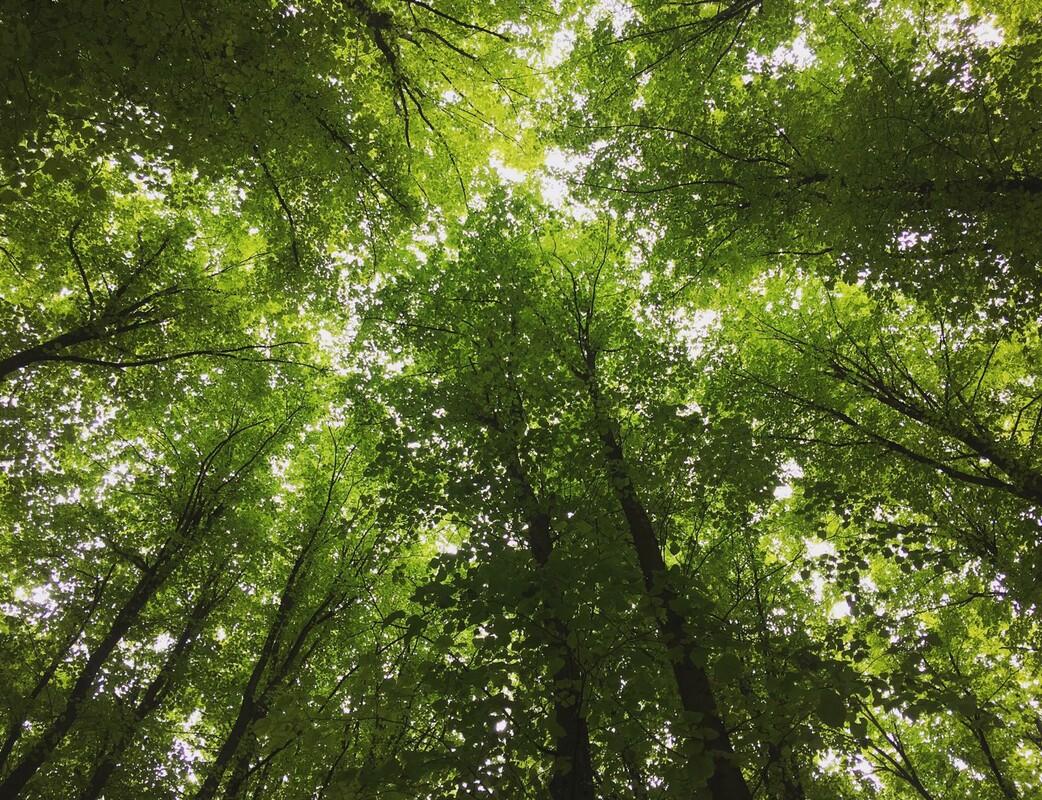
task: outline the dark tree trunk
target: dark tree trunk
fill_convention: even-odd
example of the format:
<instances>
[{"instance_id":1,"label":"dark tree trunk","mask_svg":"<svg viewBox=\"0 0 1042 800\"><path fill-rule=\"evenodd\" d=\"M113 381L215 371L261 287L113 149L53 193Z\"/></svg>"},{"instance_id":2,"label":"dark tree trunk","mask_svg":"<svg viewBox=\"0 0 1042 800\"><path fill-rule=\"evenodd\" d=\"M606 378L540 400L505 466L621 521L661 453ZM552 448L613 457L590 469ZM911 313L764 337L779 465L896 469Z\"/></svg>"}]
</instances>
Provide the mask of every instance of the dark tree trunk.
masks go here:
<instances>
[{"instance_id":1,"label":"dark tree trunk","mask_svg":"<svg viewBox=\"0 0 1042 800\"><path fill-rule=\"evenodd\" d=\"M10 755L25 729L26 716L34 702L50 684L56 672L84 631L102 596L114 571L114 566L100 582L82 618L71 635L67 637L64 644L56 653L39 677L24 702L25 711L21 713L13 713L4 741L0 749L0 773L6 764Z\"/></svg>"},{"instance_id":2,"label":"dark tree trunk","mask_svg":"<svg viewBox=\"0 0 1042 800\"><path fill-rule=\"evenodd\" d=\"M656 622L671 665L683 710L701 715L700 727L705 730L704 747L712 759L713 772L707 783L713 800L751 800L751 794L740 769L735 762L732 743L719 713L707 674L696 662L694 643L684 630L685 621L676 608L677 594L669 584L665 564L654 528L635 487L622 448L603 403L590 363L585 379L611 485L624 514L648 596L656 609Z\"/></svg>"},{"instance_id":3,"label":"dark tree trunk","mask_svg":"<svg viewBox=\"0 0 1042 800\"><path fill-rule=\"evenodd\" d=\"M102 668L112 653L139 618L142 610L162 585L176 563L171 550L159 559L154 567L141 576L127 600L120 609L106 634L93 651L77 678L61 711L0 785L0 798L16 797L63 740L79 716L83 704L89 699L95 682Z\"/></svg>"},{"instance_id":4,"label":"dark tree trunk","mask_svg":"<svg viewBox=\"0 0 1042 800\"><path fill-rule=\"evenodd\" d=\"M105 750L96 765L87 784L78 796L78 800L98 800L109 779L118 767L127 748L137 732L141 722L158 709L176 685L176 674L201 629L207 617L217 602L217 598L203 594L191 608L188 620L166 658L159 672L147 686L141 698L131 711L130 719L120 730L115 739Z\"/></svg>"},{"instance_id":5,"label":"dark tree trunk","mask_svg":"<svg viewBox=\"0 0 1042 800\"><path fill-rule=\"evenodd\" d=\"M583 707L581 666L568 642L570 627L553 609L547 609L549 626L554 634L549 650L551 660L561 663L552 676L554 720L561 732L555 737L554 748L555 753L549 790L551 800L592 800L595 796L594 778L588 727ZM504 438L510 438L506 451L507 470L526 519L526 544L539 570L546 567L554 547L550 517L537 497L521 461L516 440L511 434L504 432ZM503 433L503 425L495 424L497 429Z\"/></svg>"},{"instance_id":6,"label":"dark tree trunk","mask_svg":"<svg viewBox=\"0 0 1042 800\"><path fill-rule=\"evenodd\" d=\"M82 325L40 344L23 349L0 360L0 380L6 379L10 375L32 365L49 361L58 360L62 351L70 347L98 339L101 332L95 325Z\"/></svg>"}]
</instances>

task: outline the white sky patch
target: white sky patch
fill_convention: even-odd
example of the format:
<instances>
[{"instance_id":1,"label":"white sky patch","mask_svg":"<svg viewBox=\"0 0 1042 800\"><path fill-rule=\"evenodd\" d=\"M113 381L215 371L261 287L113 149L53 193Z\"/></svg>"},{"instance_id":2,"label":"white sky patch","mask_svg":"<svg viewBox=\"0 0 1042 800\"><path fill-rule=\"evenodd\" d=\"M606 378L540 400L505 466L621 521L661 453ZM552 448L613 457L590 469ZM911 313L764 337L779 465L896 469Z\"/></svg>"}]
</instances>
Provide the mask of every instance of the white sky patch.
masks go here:
<instances>
[{"instance_id":1,"label":"white sky patch","mask_svg":"<svg viewBox=\"0 0 1042 800\"><path fill-rule=\"evenodd\" d=\"M803 477L804 473L799 464L793 459L789 459L782 464L779 471L779 476L784 482L775 487L773 494L776 499L787 499L792 497L793 493L793 488L792 481Z\"/></svg>"},{"instance_id":2,"label":"white sky patch","mask_svg":"<svg viewBox=\"0 0 1042 800\"><path fill-rule=\"evenodd\" d=\"M72 505L77 504L81 501L82 493L80 487L72 487L65 493L56 495L53 502L57 505Z\"/></svg>"},{"instance_id":3,"label":"white sky patch","mask_svg":"<svg viewBox=\"0 0 1042 800\"><path fill-rule=\"evenodd\" d=\"M183 764L190 765L203 759L203 753L185 740L179 737L175 737L168 752L168 757Z\"/></svg>"},{"instance_id":4,"label":"white sky patch","mask_svg":"<svg viewBox=\"0 0 1042 800\"><path fill-rule=\"evenodd\" d=\"M616 37L621 36L628 25L638 17L634 8L621 0L599 0L590 9L586 15L585 22L590 29L594 28L602 21L606 19L610 20L613 33Z\"/></svg>"},{"instance_id":5,"label":"white sky patch","mask_svg":"<svg viewBox=\"0 0 1042 800\"><path fill-rule=\"evenodd\" d=\"M781 464L780 476L789 479L799 479L804 477L804 472L798 462L794 459L790 458Z\"/></svg>"},{"instance_id":6,"label":"white sky patch","mask_svg":"<svg viewBox=\"0 0 1042 800\"><path fill-rule=\"evenodd\" d=\"M986 48L994 48L1002 45L1004 41L1004 32L997 24L997 19L993 16L988 16L983 18L972 27L970 29L970 34L976 43L980 46Z\"/></svg>"},{"instance_id":7,"label":"white sky patch","mask_svg":"<svg viewBox=\"0 0 1042 800\"><path fill-rule=\"evenodd\" d=\"M783 69L790 68L798 71L806 69L814 65L817 60L816 54L807 42L807 32L801 32L791 43L779 45L768 55L761 54L751 51L746 57L746 65L751 74L759 74L768 66L772 77L777 77ZM743 76L743 81L747 82L752 79L752 75Z\"/></svg>"},{"instance_id":8,"label":"white sky patch","mask_svg":"<svg viewBox=\"0 0 1042 800\"><path fill-rule=\"evenodd\" d=\"M830 749L820 754L816 758L819 767L826 773L839 771L841 764L841 760L838 754L834 750Z\"/></svg>"},{"instance_id":9,"label":"white sky patch","mask_svg":"<svg viewBox=\"0 0 1042 800\"><path fill-rule=\"evenodd\" d=\"M499 154L494 152L490 156L489 161L489 165L497 174L502 181L506 183L513 184L519 183L525 180L527 176L526 172L509 166L504 162Z\"/></svg>"},{"instance_id":10,"label":"white sky patch","mask_svg":"<svg viewBox=\"0 0 1042 800\"><path fill-rule=\"evenodd\" d=\"M864 780L871 784L877 792L883 789L883 783L876 775L876 768L866 759L861 754L855 756L854 772L861 776Z\"/></svg>"},{"instance_id":11,"label":"white sky patch","mask_svg":"<svg viewBox=\"0 0 1042 800\"><path fill-rule=\"evenodd\" d=\"M406 246L406 250L413 254L420 263L425 264L428 260L428 256L426 252L420 248L419 244L411 243Z\"/></svg>"},{"instance_id":12,"label":"white sky patch","mask_svg":"<svg viewBox=\"0 0 1042 800\"><path fill-rule=\"evenodd\" d=\"M928 243L932 238L932 233L922 233L910 230L903 230L896 238L896 243L899 251L906 251L914 247L920 243Z\"/></svg>"},{"instance_id":13,"label":"white sky patch","mask_svg":"<svg viewBox=\"0 0 1042 800\"><path fill-rule=\"evenodd\" d=\"M981 17L972 25L967 24L973 16L973 11L964 3L958 13L943 15L937 23L937 48L943 51L957 49L969 44L980 48L989 49L1003 45L1005 38L1004 31L998 26L996 17L989 15Z\"/></svg>"},{"instance_id":14,"label":"white sky patch","mask_svg":"<svg viewBox=\"0 0 1042 800\"><path fill-rule=\"evenodd\" d=\"M829 612L829 620L836 620L849 617L851 613L851 609L846 600L839 600L832 605Z\"/></svg>"},{"instance_id":15,"label":"white sky patch","mask_svg":"<svg viewBox=\"0 0 1042 800\"><path fill-rule=\"evenodd\" d=\"M681 417L689 417L696 414L698 415L702 415L703 411L700 405L696 401L692 401L677 409L676 414Z\"/></svg>"},{"instance_id":16,"label":"white sky patch","mask_svg":"<svg viewBox=\"0 0 1042 800\"><path fill-rule=\"evenodd\" d=\"M832 541L805 539L804 542L808 558L816 558L825 555L837 555L837 550Z\"/></svg>"},{"instance_id":17,"label":"white sky patch","mask_svg":"<svg viewBox=\"0 0 1042 800\"><path fill-rule=\"evenodd\" d=\"M551 39L550 48L541 60L544 67L553 68L560 66L570 56L576 41L576 35L573 29L565 27L556 31Z\"/></svg>"},{"instance_id":18,"label":"white sky patch","mask_svg":"<svg viewBox=\"0 0 1042 800\"><path fill-rule=\"evenodd\" d=\"M544 173L540 178L540 188L542 197L545 202L556 210L562 209L567 203L570 198L570 192L567 182L563 180Z\"/></svg>"},{"instance_id":19,"label":"white sky patch","mask_svg":"<svg viewBox=\"0 0 1042 800\"><path fill-rule=\"evenodd\" d=\"M670 318L678 338L685 347L688 355L693 360L699 358L705 349L706 341L713 331L720 327L720 313L711 309L699 309L692 311L682 307L674 311Z\"/></svg>"},{"instance_id":20,"label":"white sky patch","mask_svg":"<svg viewBox=\"0 0 1042 800\"><path fill-rule=\"evenodd\" d=\"M801 32L790 45L780 45L773 51L770 59L772 67L776 71L783 67L791 67L798 70L806 69L816 62L816 56L812 49L808 46L805 32Z\"/></svg>"},{"instance_id":21,"label":"white sky patch","mask_svg":"<svg viewBox=\"0 0 1042 800\"><path fill-rule=\"evenodd\" d=\"M596 144L586 153L582 154L569 152L556 148L550 148L545 155L543 168L539 172L540 188L543 200L557 211L566 210L577 222L592 222L597 216L596 209L575 200L570 191L570 179L580 176L591 163L598 148Z\"/></svg>"},{"instance_id":22,"label":"white sky patch","mask_svg":"<svg viewBox=\"0 0 1042 800\"><path fill-rule=\"evenodd\" d=\"M544 164L550 170L556 172L563 172L570 175L577 175L592 162L592 155L585 155L563 151L555 146L548 149L544 158Z\"/></svg>"},{"instance_id":23,"label":"white sky patch","mask_svg":"<svg viewBox=\"0 0 1042 800\"><path fill-rule=\"evenodd\" d=\"M175 640L169 633L165 632L157 636L152 645L152 650L157 653L166 651L174 644Z\"/></svg>"},{"instance_id":24,"label":"white sky patch","mask_svg":"<svg viewBox=\"0 0 1042 800\"><path fill-rule=\"evenodd\" d=\"M585 223L594 222L598 217L598 213L593 207L578 203L571 203L568 209L572 218L578 222Z\"/></svg>"}]
</instances>

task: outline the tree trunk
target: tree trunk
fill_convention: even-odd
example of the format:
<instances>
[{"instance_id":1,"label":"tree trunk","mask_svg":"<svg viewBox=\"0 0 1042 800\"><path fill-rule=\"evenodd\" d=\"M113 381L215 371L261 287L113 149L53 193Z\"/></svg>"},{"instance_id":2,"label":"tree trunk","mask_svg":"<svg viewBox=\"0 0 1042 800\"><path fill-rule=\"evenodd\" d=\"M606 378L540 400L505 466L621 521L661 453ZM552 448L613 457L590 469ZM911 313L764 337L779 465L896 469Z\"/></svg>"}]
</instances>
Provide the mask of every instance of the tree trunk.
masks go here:
<instances>
[{"instance_id":1,"label":"tree trunk","mask_svg":"<svg viewBox=\"0 0 1042 800\"><path fill-rule=\"evenodd\" d=\"M570 627L554 610L548 608L548 624L554 635L549 651L551 659L561 665L554 671L552 687L555 723L560 730L554 741L554 759L549 789L551 800L593 800L595 795L589 731L582 704L582 672L573 650L568 644ZM527 523L526 544L539 570L546 567L553 549L550 517L538 499L521 462L516 438L497 423L496 428L510 441L506 449L506 466Z\"/></svg>"},{"instance_id":2,"label":"tree trunk","mask_svg":"<svg viewBox=\"0 0 1042 800\"><path fill-rule=\"evenodd\" d=\"M132 710L130 720L120 730L114 743L107 748L96 765L87 784L78 796L78 800L98 800L112 774L118 767L127 748L136 734L141 722L156 710L175 687L175 674L202 628L207 616L216 604L217 599L203 594L190 611L188 620L158 673L149 684L140 700Z\"/></svg>"},{"instance_id":3,"label":"tree trunk","mask_svg":"<svg viewBox=\"0 0 1042 800\"><path fill-rule=\"evenodd\" d=\"M76 327L45 342L23 349L0 360L0 380L6 379L10 375L34 364L56 360L63 349L93 340L99 337L99 331L96 325L87 324Z\"/></svg>"},{"instance_id":4,"label":"tree trunk","mask_svg":"<svg viewBox=\"0 0 1042 800\"><path fill-rule=\"evenodd\" d=\"M41 736L0 784L0 798L16 797L63 740L79 715L83 704L89 699L96 679L107 660L138 619L142 610L158 590L175 566L173 547L165 555L161 555L155 566L141 576L127 600L117 614L107 633L91 654L76 680L62 710L45 730Z\"/></svg>"},{"instance_id":5,"label":"tree trunk","mask_svg":"<svg viewBox=\"0 0 1042 800\"><path fill-rule=\"evenodd\" d=\"M249 425L233 429L209 453L203 461L190 496L183 507L173 533L166 538L155 557L153 564L144 570L127 599L117 613L108 631L92 652L76 680L62 709L43 732L39 738L0 784L0 798L16 797L61 743L79 716L83 704L89 700L95 681L109 657L139 618L143 610L163 585L201 530L210 525L223 510L223 504L210 505L203 497L202 491L213 460L236 436L255 425ZM251 464L275 434L271 434L233 477L241 477L241 472ZM219 486L224 489L231 481L230 477Z\"/></svg>"},{"instance_id":6,"label":"tree trunk","mask_svg":"<svg viewBox=\"0 0 1042 800\"><path fill-rule=\"evenodd\" d=\"M21 713L13 711L3 743L0 747L0 772L2 772L12 751L25 730L26 715L30 712L32 704L49 685L56 672L82 634L96 609L115 569L111 567L108 573L96 588L94 594L82 618L71 635L67 637L64 644L56 653L39 677L24 702L25 711Z\"/></svg>"},{"instance_id":7,"label":"tree trunk","mask_svg":"<svg viewBox=\"0 0 1042 800\"><path fill-rule=\"evenodd\" d=\"M594 796L593 772L588 728L582 705L582 672L573 650L568 644L569 626L552 610L549 614L548 624L555 636L550 648L551 659L562 664L553 673L553 691L554 719L561 732L555 739L553 770L549 788L551 800L592 800ZM540 568L545 566L552 550L549 515L538 509L529 516L527 532L530 550ZM534 495L529 495L529 501L535 501Z\"/></svg>"},{"instance_id":8,"label":"tree trunk","mask_svg":"<svg viewBox=\"0 0 1042 800\"><path fill-rule=\"evenodd\" d=\"M611 485L624 514L648 596L657 610L656 622L671 665L684 711L700 715L699 726L705 731L704 748L712 759L713 772L707 783L713 800L751 800L751 793L735 760L729 735L721 719L707 674L695 661L693 643L684 630L685 622L676 609L677 595L669 584L665 564L654 528L635 487L621 446L609 416L605 411L595 376L590 368L584 378L590 399Z\"/></svg>"}]
</instances>

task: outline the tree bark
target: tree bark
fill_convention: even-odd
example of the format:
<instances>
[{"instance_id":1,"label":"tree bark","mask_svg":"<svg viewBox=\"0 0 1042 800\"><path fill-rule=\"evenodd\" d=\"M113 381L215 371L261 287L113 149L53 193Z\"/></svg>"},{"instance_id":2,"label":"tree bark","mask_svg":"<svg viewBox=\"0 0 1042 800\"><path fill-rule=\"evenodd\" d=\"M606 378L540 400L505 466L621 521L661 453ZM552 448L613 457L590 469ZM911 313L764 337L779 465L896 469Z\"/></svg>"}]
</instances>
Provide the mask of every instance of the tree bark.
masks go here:
<instances>
[{"instance_id":1,"label":"tree bark","mask_svg":"<svg viewBox=\"0 0 1042 800\"><path fill-rule=\"evenodd\" d=\"M78 796L78 800L97 800L120 763L123 755L137 732L141 722L158 709L176 685L176 673L184 661L187 654L203 626L207 617L217 603L219 598L202 594L189 612L189 618L158 673L148 685L141 698L131 711L130 719L119 731L115 741L102 754L87 784Z\"/></svg>"},{"instance_id":2,"label":"tree bark","mask_svg":"<svg viewBox=\"0 0 1042 800\"><path fill-rule=\"evenodd\" d=\"M25 711L20 714L13 712L3 744L0 748L0 773L6 764L10 755L25 729L26 715L30 710L32 704L49 685L57 670L83 632L101 599L115 568L112 567L96 588L94 594L82 618L71 635L67 637L64 644L55 654L34 685L24 702Z\"/></svg>"},{"instance_id":3,"label":"tree bark","mask_svg":"<svg viewBox=\"0 0 1042 800\"><path fill-rule=\"evenodd\" d=\"M62 351L70 347L95 340L102 336L102 331L95 325L88 324L76 327L45 342L23 349L0 360L0 380L6 379L10 375L32 365L58 359Z\"/></svg>"},{"instance_id":4,"label":"tree bark","mask_svg":"<svg viewBox=\"0 0 1042 800\"><path fill-rule=\"evenodd\" d=\"M707 782L713 800L751 800L751 793L735 760L732 743L719 713L707 674L696 662L694 643L684 630L685 621L676 608L677 595L669 583L665 564L653 525L639 496L611 419L605 409L593 369L592 358L588 358L584 379L593 410L595 424L601 443L609 480L625 518L649 599L661 613L656 613L656 623L670 662L684 711L701 716L699 726L705 731L704 748L712 759L713 771Z\"/></svg>"},{"instance_id":5,"label":"tree bark","mask_svg":"<svg viewBox=\"0 0 1042 800\"><path fill-rule=\"evenodd\" d=\"M95 682L104 664L138 619L142 610L162 585L176 564L175 558L167 557L159 562L139 579L129 597L117 614L107 633L91 654L77 678L62 710L4 780L0 784L0 797L16 797L63 740L79 716L82 706L89 698Z\"/></svg>"},{"instance_id":6,"label":"tree bark","mask_svg":"<svg viewBox=\"0 0 1042 800\"><path fill-rule=\"evenodd\" d=\"M223 511L224 506L213 497L206 497L206 483L215 459L238 435L260 423L233 427L202 461L189 496L185 502L173 531L163 542L150 566L145 568L103 637L94 649L76 679L62 709L0 784L0 798L16 797L59 746L80 715L82 707L89 699L96 680L112 653L139 619L142 612L178 565L182 556L196 541L200 532L208 528ZM280 425L265 438L247 461L219 484L216 491L220 491L239 478L284 426Z\"/></svg>"},{"instance_id":7,"label":"tree bark","mask_svg":"<svg viewBox=\"0 0 1042 800\"><path fill-rule=\"evenodd\" d=\"M582 669L569 642L570 626L551 608L545 608L553 638L549 649L550 659L561 664L553 672L552 689L555 724L560 731L554 738L554 760L548 789L552 800L592 800L596 796L588 726L582 703ZM516 435L495 418L490 424L505 440L504 454L506 469L526 523L525 541L539 571L547 566L554 547L550 517L534 490L521 460ZM524 418L524 407L514 408L517 417Z\"/></svg>"},{"instance_id":8,"label":"tree bark","mask_svg":"<svg viewBox=\"0 0 1042 800\"><path fill-rule=\"evenodd\" d=\"M555 754L549 790L552 800L594 800L593 771L588 726L583 710L582 695L582 672L574 651L568 644L570 628L553 610L548 609L548 626L553 631L554 639L549 649L551 658L561 664L553 673L553 692L554 720L561 732L555 738ZM528 546L539 569L545 568L553 549L549 514L541 508L524 474L519 460L515 456L511 471L521 492L522 503L529 508L527 536Z\"/></svg>"}]
</instances>

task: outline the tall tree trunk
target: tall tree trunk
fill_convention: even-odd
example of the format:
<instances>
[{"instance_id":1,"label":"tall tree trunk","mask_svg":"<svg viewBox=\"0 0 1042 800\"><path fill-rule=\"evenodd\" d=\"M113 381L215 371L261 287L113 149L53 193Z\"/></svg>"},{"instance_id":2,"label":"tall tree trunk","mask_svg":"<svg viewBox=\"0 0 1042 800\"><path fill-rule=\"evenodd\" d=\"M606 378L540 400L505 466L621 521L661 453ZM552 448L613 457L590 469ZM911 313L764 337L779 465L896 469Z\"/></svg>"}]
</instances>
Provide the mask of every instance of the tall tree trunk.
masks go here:
<instances>
[{"instance_id":1,"label":"tall tree trunk","mask_svg":"<svg viewBox=\"0 0 1042 800\"><path fill-rule=\"evenodd\" d=\"M195 795L195 800L211 800L216 794L224 775L236 754L252 723L263 715L264 711L258 700L262 678L278 648L283 630L288 622L290 612L295 604L294 592L297 576L301 574L310 548L310 541L298 555L282 593L278 610L259 653L245 687L236 717L209 770L208 776Z\"/></svg>"},{"instance_id":2,"label":"tall tree trunk","mask_svg":"<svg viewBox=\"0 0 1042 800\"><path fill-rule=\"evenodd\" d=\"M970 716L965 718L965 723L974 736L1003 796L1010 800L1019 800L1020 796L1014 785L1005 773L994 754L985 731L979 719L974 716Z\"/></svg>"},{"instance_id":3,"label":"tall tree trunk","mask_svg":"<svg viewBox=\"0 0 1042 800\"><path fill-rule=\"evenodd\" d=\"M553 610L548 609L548 626L553 631L553 641L549 649L551 659L561 664L553 673L553 701L555 722L561 732L555 739L555 754L549 790L552 800L592 800L594 793L593 771L588 727L582 704L582 672L573 650L568 644L570 629L567 623ZM522 502L527 508L527 540L530 551L540 570L546 566L553 548L549 515L541 507L522 470L520 462L515 456L511 469L521 493Z\"/></svg>"},{"instance_id":4,"label":"tall tree trunk","mask_svg":"<svg viewBox=\"0 0 1042 800\"><path fill-rule=\"evenodd\" d=\"M801 777L800 765L795 755L783 747L784 740L777 741L769 737L765 743L767 761L765 770L768 775L772 773L776 780L778 800L805 800L806 796ZM763 596L760 589L762 576L757 566L757 560L751 541L747 540L752 576L752 584L754 604L760 624L756 636L763 664L768 665L769 674L774 672L773 665L779 661L772 649L766 610ZM751 687L743 678L741 685L743 695L753 695Z\"/></svg>"},{"instance_id":5,"label":"tall tree trunk","mask_svg":"<svg viewBox=\"0 0 1042 800\"><path fill-rule=\"evenodd\" d=\"M63 740L78 717L84 703L89 699L95 682L102 668L116 648L139 618L143 609L163 584L177 563L176 554L181 549L173 542L181 540L172 538L167 540L154 566L141 576L128 598L118 612L107 633L94 649L78 676L62 709L36 742L0 784L0 798L16 797Z\"/></svg>"},{"instance_id":6,"label":"tall tree trunk","mask_svg":"<svg viewBox=\"0 0 1042 800\"><path fill-rule=\"evenodd\" d=\"M173 531L163 542L150 566L146 566L127 599L117 613L107 632L92 652L76 679L62 709L45 729L39 738L0 784L0 798L15 798L58 747L78 718L83 705L90 697L97 677L113 652L140 617L142 612L177 566L185 552L195 543L201 531L208 529L223 511L224 505L212 497L207 497L206 484L216 458L238 435L262 423L254 423L246 425L236 425L205 456L197 473L189 496L185 502ZM244 474L283 427L285 423L263 439L260 445L242 465L218 485L217 492L225 489Z\"/></svg>"},{"instance_id":7,"label":"tall tree trunk","mask_svg":"<svg viewBox=\"0 0 1042 800\"><path fill-rule=\"evenodd\" d=\"M49 340L14 353L0 360L0 381L10 375L34 364L56 360L62 351L70 347L100 338L103 334L103 326L92 324L78 326Z\"/></svg>"},{"instance_id":8,"label":"tall tree trunk","mask_svg":"<svg viewBox=\"0 0 1042 800\"><path fill-rule=\"evenodd\" d=\"M159 672L147 686L141 698L132 710L128 721L119 731L115 740L105 750L96 765L87 784L78 796L78 800L98 800L108 781L119 765L125 752L137 733L141 722L158 709L176 685L176 673L184 661L190 649L219 598L203 593L189 611L189 617L178 638L165 659Z\"/></svg>"},{"instance_id":9,"label":"tall tree trunk","mask_svg":"<svg viewBox=\"0 0 1042 800\"><path fill-rule=\"evenodd\" d=\"M552 688L555 724L560 732L554 739L554 758L549 789L551 800L593 800L595 792L589 732L582 701L582 669L569 642L570 626L553 608L546 608L549 626L553 634L549 652L551 660L560 664L554 671ZM526 522L525 541L539 571L547 566L554 547L550 517L533 488L520 457L517 437L509 425L495 419L490 423L504 438L506 469ZM519 398L514 411L519 420L524 418L524 409Z\"/></svg>"},{"instance_id":10,"label":"tall tree trunk","mask_svg":"<svg viewBox=\"0 0 1042 800\"><path fill-rule=\"evenodd\" d=\"M289 624L291 614L297 602L297 588L308 573L307 566L320 529L316 526L295 559L281 594L277 612L256 660L244 690L238 713L211 766L207 777L195 796L195 800L211 800L215 797L226 772L236 757L253 724L266 716L271 693L279 686L295 664L301 649L309 636L320 624L319 616L332 600L330 596L312 613L283 658L279 659L277 655L283 644L283 634ZM234 797L246 775L244 770L234 769L225 793ZM274 663L275 671L267 681L262 680ZM248 753L238 760L248 764Z\"/></svg>"},{"instance_id":11,"label":"tall tree trunk","mask_svg":"<svg viewBox=\"0 0 1042 800\"><path fill-rule=\"evenodd\" d=\"M700 715L699 726L706 731L703 746L712 759L713 772L707 781L713 800L751 800L751 794L740 769L735 762L732 743L719 713L707 674L696 662L694 643L684 630L685 621L676 608L677 594L669 584L665 564L654 528L636 489L620 443L598 387L592 358L588 358L584 379L593 410L594 420L601 443L610 483L624 514L648 596L657 610L656 622L671 665L683 709L687 712Z\"/></svg>"},{"instance_id":12,"label":"tall tree trunk","mask_svg":"<svg viewBox=\"0 0 1042 800\"><path fill-rule=\"evenodd\" d=\"M22 705L24 712L12 711L12 718L8 726L3 743L0 747L0 771L1 773L10 755L25 729L26 716L34 702L50 684L56 672L84 631L98 605L115 569L114 565L99 583L83 616L72 633L67 637L64 643L55 654L47 666L37 679L32 689Z\"/></svg>"},{"instance_id":13,"label":"tall tree trunk","mask_svg":"<svg viewBox=\"0 0 1042 800\"><path fill-rule=\"evenodd\" d=\"M246 734L250 725L261 712L251 691L267 663L259 658L255 665L242 700L235 720L210 767L207 777L195 796L195 800L211 800L215 796L226 771Z\"/></svg>"},{"instance_id":14,"label":"tall tree trunk","mask_svg":"<svg viewBox=\"0 0 1042 800\"><path fill-rule=\"evenodd\" d=\"M195 795L194 800L212 800L217 793L230 766L232 773L224 789L224 795L232 799L240 793L249 774L250 749L242 750L244 741L251 738L250 728L258 721L266 717L275 691L284 685L291 673L307 662L317 645L305 649L316 632L332 619L344 600L346 592L339 582L352 562L349 557L340 562L340 571L329 586L321 602L314 606L291 641L286 636L293 612L297 605L299 587L310 579L313 556L325 523L334 506L334 491L351 457L350 452L341 460L335 454L325 502L319 517L311 528L294 561L280 593L278 608L247 681L237 715L218 751L205 780Z\"/></svg>"}]
</instances>

